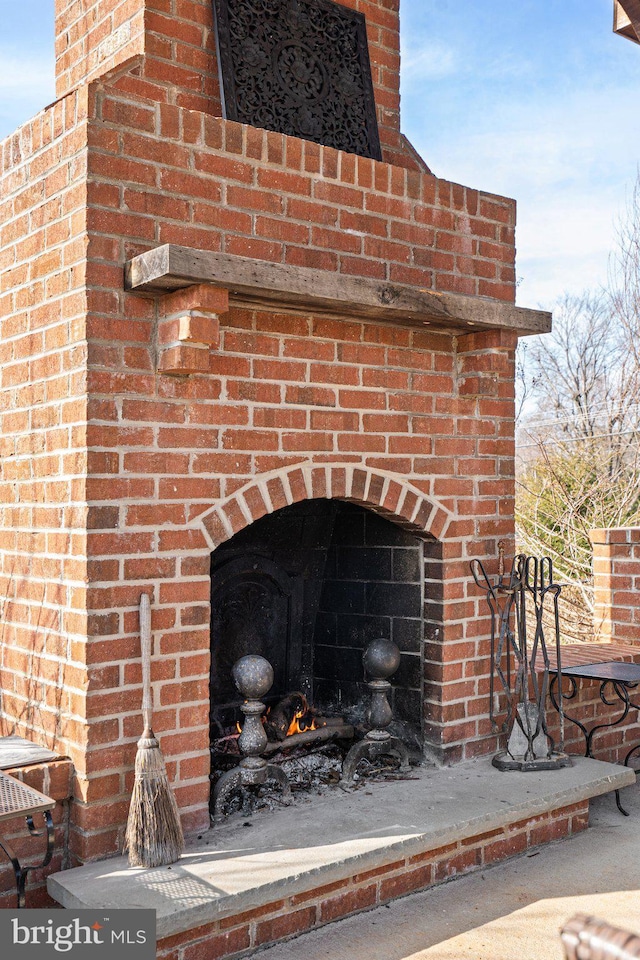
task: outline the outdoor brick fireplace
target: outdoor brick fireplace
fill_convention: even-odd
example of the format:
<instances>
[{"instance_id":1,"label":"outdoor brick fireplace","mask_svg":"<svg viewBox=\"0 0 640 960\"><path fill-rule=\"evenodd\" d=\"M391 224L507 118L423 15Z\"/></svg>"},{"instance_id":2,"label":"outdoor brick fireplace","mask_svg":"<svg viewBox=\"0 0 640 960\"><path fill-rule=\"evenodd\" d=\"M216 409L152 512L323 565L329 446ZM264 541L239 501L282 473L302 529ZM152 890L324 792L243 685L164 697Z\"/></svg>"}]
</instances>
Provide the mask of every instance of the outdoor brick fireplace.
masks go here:
<instances>
[{"instance_id":1,"label":"outdoor brick fireplace","mask_svg":"<svg viewBox=\"0 0 640 960\"><path fill-rule=\"evenodd\" d=\"M312 684L325 699L357 696L350 686L366 641L376 632L400 643L403 663L394 684L394 708L428 756L447 765L497 749L488 717L488 620L467 566L474 556L496 569L499 539L513 552L514 351L518 336L549 329L549 315L514 307L514 202L436 178L399 131L399 0L346 0L344 5L365 15L382 162L222 118L210 0L56 0L57 101L2 144L0 383L2 388L2 729L40 740L73 760L75 777L69 844L76 863L121 851L137 739L141 733L138 601L143 590L152 594L154 720L187 833L209 825L210 688L223 690L229 679L210 674L216 574L290 529L278 555L265 558L295 585L314 580L301 551L301 519L321 530L310 548L317 562L333 569L298 613L305 624L290 654L288 681ZM214 661L228 665L228 652L214 647ZM341 606L346 583L358 599Z\"/></svg>"}]
</instances>

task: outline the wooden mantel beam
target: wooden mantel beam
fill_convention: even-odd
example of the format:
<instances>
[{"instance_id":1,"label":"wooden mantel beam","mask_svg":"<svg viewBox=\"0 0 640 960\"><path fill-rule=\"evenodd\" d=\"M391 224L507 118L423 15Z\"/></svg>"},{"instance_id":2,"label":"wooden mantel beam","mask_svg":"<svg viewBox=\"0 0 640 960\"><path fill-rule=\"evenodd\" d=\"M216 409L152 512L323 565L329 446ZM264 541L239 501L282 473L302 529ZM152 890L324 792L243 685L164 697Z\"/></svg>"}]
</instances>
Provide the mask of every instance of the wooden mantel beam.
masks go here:
<instances>
[{"instance_id":1,"label":"wooden mantel beam","mask_svg":"<svg viewBox=\"0 0 640 960\"><path fill-rule=\"evenodd\" d=\"M148 295L159 295L196 284L209 283L229 290L230 304L297 312L304 311L343 317L373 320L469 333L476 329L495 329L510 330L523 336L548 332L551 328L551 313L523 308L501 300L434 291L367 278L351 277L316 269L296 267L199 250L172 244L166 244L134 257L125 266L125 289Z\"/></svg>"}]
</instances>

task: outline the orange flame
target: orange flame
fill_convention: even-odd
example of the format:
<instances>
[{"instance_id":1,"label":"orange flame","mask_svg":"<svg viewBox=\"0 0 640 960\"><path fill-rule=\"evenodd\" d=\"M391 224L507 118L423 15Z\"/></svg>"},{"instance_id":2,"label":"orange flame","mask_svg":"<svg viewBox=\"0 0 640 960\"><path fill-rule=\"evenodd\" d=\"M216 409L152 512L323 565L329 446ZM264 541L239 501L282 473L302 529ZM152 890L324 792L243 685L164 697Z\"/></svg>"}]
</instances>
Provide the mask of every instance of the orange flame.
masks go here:
<instances>
[{"instance_id":1,"label":"orange flame","mask_svg":"<svg viewBox=\"0 0 640 960\"><path fill-rule=\"evenodd\" d=\"M297 734L318 729L315 718L311 718L310 723L308 718L303 722L308 709L306 705L298 711L297 711L290 725L286 735L288 737Z\"/></svg>"},{"instance_id":2,"label":"orange flame","mask_svg":"<svg viewBox=\"0 0 640 960\"><path fill-rule=\"evenodd\" d=\"M285 737L287 737L306 732L318 730L320 727L311 712L307 701L303 697L303 701L300 708L295 714L293 719L290 724ZM237 720L236 725L237 734L241 734L243 730L241 723ZM265 723L271 708L267 708L266 714L261 717L262 723Z\"/></svg>"}]
</instances>

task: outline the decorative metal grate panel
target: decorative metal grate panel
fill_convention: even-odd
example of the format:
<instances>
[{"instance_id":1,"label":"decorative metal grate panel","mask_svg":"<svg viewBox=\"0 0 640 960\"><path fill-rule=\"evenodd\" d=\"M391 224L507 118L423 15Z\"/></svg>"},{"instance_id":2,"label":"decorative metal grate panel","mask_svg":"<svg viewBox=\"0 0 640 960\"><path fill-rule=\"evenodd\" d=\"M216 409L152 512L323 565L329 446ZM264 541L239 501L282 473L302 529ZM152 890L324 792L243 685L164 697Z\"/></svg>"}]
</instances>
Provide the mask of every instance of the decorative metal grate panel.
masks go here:
<instances>
[{"instance_id":1,"label":"decorative metal grate panel","mask_svg":"<svg viewBox=\"0 0 640 960\"><path fill-rule=\"evenodd\" d=\"M0 820L10 819L17 816L31 814L51 808L55 801L6 774L0 774Z\"/></svg>"},{"instance_id":2,"label":"decorative metal grate panel","mask_svg":"<svg viewBox=\"0 0 640 960\"><path fill-rule=\"evenodd\" d=\"M226 118L288 135L299 137L352 153L379 160L381 156L364 16L329 0L213 0L221 84Z\"/></svg>"}]
</instances>

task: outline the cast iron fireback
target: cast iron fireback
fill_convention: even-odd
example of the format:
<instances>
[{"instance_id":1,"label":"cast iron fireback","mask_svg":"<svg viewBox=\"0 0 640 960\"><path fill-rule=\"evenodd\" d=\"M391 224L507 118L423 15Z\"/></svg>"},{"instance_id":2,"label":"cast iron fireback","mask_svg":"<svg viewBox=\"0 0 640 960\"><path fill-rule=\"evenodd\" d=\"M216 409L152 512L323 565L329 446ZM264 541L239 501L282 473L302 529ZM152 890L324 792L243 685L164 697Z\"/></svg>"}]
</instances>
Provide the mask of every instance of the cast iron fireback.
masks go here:
<instances>
[{"instance_id":1,"label":"cast iron fireback","mask_svg":"<svg viewBox=\"0 0 640 960\"><path fill-rule=\"evenodd\" d=\"M225 118L312 141L377 160L381 158L364 16L329 0L213 0L220 75Z\"/></svg>"}]
</instances>

